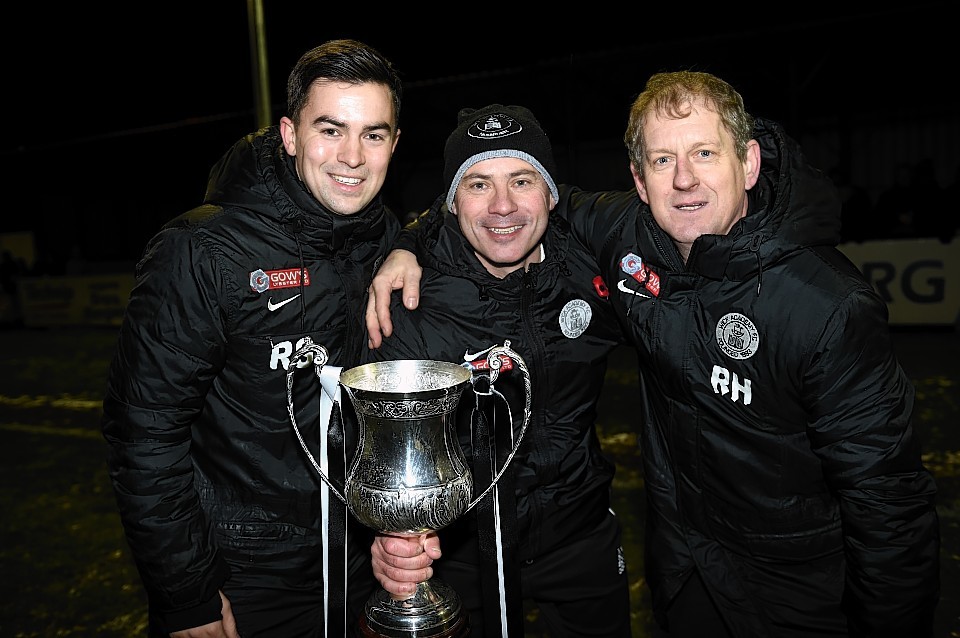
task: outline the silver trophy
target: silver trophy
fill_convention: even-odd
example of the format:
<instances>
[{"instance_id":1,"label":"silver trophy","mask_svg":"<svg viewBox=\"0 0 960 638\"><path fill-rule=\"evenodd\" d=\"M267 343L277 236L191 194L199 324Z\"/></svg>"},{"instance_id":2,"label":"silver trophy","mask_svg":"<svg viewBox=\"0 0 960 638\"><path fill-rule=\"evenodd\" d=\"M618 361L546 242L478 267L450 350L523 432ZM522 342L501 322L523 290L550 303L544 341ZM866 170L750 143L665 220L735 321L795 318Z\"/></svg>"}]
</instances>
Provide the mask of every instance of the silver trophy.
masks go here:
<instances>
[{"instance_id":1,"label":"silver trophy","mask_svg":"<svg viewBox=\"0 0 960 638\"><path fill-rule=\"evenodd\" d=\"M416 535L444 528L472 508L495 487L519 448L530 419L531 385L529 372L523 359L511 349L509 340L486 351L486 361L459 364L428 360L398 360L370 363L342 371L338 382L352 402L358 427L356 449L347 469L342 490L333 482L308 449L294 417L293 396L293 376L297 368L313 363L318 378L327 360L327 350L309 340L292 357L299 363L287 372L288 412L296 434L314 469L359 522L383 534ZM493 386L504 365L516 364L523 374L525 397L523 422L511 451L486 488L475 497L472 475L458 441L454 419L463 391L479 379L474 370L489 369L489 383L474 392L497 394ZM440 579L432 578L418 584L413 596L398 601L380 587L367 602L361 628L367 636L416 637L449 637L465 635L468 630L458 594Z\"/></svg>"}]
</instances>

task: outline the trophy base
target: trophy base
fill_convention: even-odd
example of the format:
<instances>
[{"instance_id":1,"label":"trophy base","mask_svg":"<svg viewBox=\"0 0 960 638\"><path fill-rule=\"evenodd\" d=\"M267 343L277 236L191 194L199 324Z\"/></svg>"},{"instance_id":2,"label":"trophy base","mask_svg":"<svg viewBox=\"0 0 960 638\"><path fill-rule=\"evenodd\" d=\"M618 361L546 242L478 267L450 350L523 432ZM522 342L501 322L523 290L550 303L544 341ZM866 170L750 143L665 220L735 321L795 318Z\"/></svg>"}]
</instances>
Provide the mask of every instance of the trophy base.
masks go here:
<instances>
[{"instance_id":1,"label":"trophy base","mask_svg":"<svg viewBox=\"0 0 960 638\"><path fill-rule=\"evenodd\" d=\"M464 618L459 619L454 626L439 633L422 634L418 632L414 633L399 634L395 633L387 634L375 632L369 628L365 618L361 618L360 625L361 634L366 638L395 638L399 636L405 636L409 638L424 636L429 636L432 638L467 638L471 635L467 620Z\"/></svg>"},{"instance_id":2,"label":"trophy base","mask_svg":"<svg viewBox=\"0 0 960 638\"><path fill-rule=\"evenodd\" d=\"M361 633L367 638L461 638L471 635L467 616L461 614L461 603L458 594L449 586L438 579L430 579L418 584L414 595L404 600L395 600L384 589L379 589L367 600L364 617L360 621Z\"/></svg>"}]
</instances>

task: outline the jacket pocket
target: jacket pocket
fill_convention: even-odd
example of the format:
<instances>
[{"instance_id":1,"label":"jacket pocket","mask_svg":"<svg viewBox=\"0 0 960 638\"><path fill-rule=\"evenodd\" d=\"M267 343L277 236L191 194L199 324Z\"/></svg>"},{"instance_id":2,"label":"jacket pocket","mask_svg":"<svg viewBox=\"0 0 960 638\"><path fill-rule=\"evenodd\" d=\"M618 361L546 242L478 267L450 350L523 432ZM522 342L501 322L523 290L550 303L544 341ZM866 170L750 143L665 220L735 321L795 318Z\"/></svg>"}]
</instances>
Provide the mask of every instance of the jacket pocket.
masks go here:
<instances>
[{"instance_id":1,"label":"jacket pocket","mask_svg":"<svg viewBox=\"0 0 960 638\"><path fill-rule=\"evenodd\" d=\"M784 563L795 562L800 564L843 552L842 527L838 509L830 502L817 498L810 498L793 508L773 513L736 514L727 510L718 515L711 516L711 528L721 542L732 551L749 556L757 560Z\"/></svg>"}]
</instances>

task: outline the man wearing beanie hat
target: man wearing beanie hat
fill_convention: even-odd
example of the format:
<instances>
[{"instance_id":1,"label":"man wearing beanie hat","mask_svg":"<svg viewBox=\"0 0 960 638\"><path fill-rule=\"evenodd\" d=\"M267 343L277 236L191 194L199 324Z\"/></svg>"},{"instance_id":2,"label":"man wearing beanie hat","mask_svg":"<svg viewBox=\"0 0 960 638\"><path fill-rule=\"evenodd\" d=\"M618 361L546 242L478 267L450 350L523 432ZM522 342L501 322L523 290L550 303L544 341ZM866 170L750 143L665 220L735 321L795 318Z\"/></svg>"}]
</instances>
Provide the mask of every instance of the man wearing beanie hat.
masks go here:
<instances>
[{"instance_id":1,"label":"man wearing beanie hat","mask_svg":"<svg viewBox=\"0 0 960 638\"><path fill-rule=\"evenodd\" d=\"M524 107L493 104L480 109L463 109L444 149L444 191L434 203L434 228L425 229L418 256L423 266L420 307L414 312L404 309L397 294L392 299L393 334L379 349L369 351L368 360L427 359L457 362L483 360L486 350L508 342L526 363L532 386L530 418L521 446L492 492L454 523L437 533L444 555L425 569L410 569L412 557L437 547L437 538L379 537L372 547L374 572L383 587L396 597L410 596L415 583L434 575L458 592L474 636L524 636L523 600L538 606L546 635L630 637L629 590L618 519L610 509L610 492L615 466L603 456L593 424L609 353L623 341L593 257L567 234L566 224L550 215L557 202L556 167L550 142L534 115ZM458 419L458 438L473 472L475 495L490 483L490 461L473 424ZM516 434L521 424L509 416L524 414L522 379L517 368L498 377L495 388L509 400L510 412L485 413L491 430L512 425Z\"/></svg>"},{"instance_id":2,"label":"man wearing beanie hat","mask_svg":"<svg viewBox=\"0 0 960 638\"><path fill-rule=\"evenodd\" d=\"M556 172L550 141L531 112L525 107L494 104L478 110L467 108L461 110L458 115L458 126L447 139L444 154L444 182L446 186L446 205L452 209L455 192L464 174L475 164L481 161L497 157L515 157L526 161L539 171L548 186L555 203L559 196L552 174Z\"/></svg>"}]
</instances>

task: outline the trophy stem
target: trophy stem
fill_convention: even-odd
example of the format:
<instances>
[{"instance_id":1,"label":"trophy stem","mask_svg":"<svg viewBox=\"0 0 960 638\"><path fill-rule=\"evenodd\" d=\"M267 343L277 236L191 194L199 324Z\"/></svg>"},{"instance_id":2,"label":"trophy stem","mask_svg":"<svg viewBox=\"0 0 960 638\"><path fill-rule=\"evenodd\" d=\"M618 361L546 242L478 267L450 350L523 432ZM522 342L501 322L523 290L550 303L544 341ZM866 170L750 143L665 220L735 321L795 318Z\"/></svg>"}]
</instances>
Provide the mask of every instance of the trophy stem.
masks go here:
<instances>
[{"instance_id":1,"label":"trophy stem","mask_svg":"<svg viewBox=\"0 0 960 638\"><path fill-rule=\"evenodd\" d=\"M374 592L366 603L365 614L361 621L361 632L368 638L461 638L471 635L467 616L461 613L461 603L458 593L440 579L432 578L418 584L415 593L407 599L396 600L381 588Z\"/></svg>"}]
</instances>

